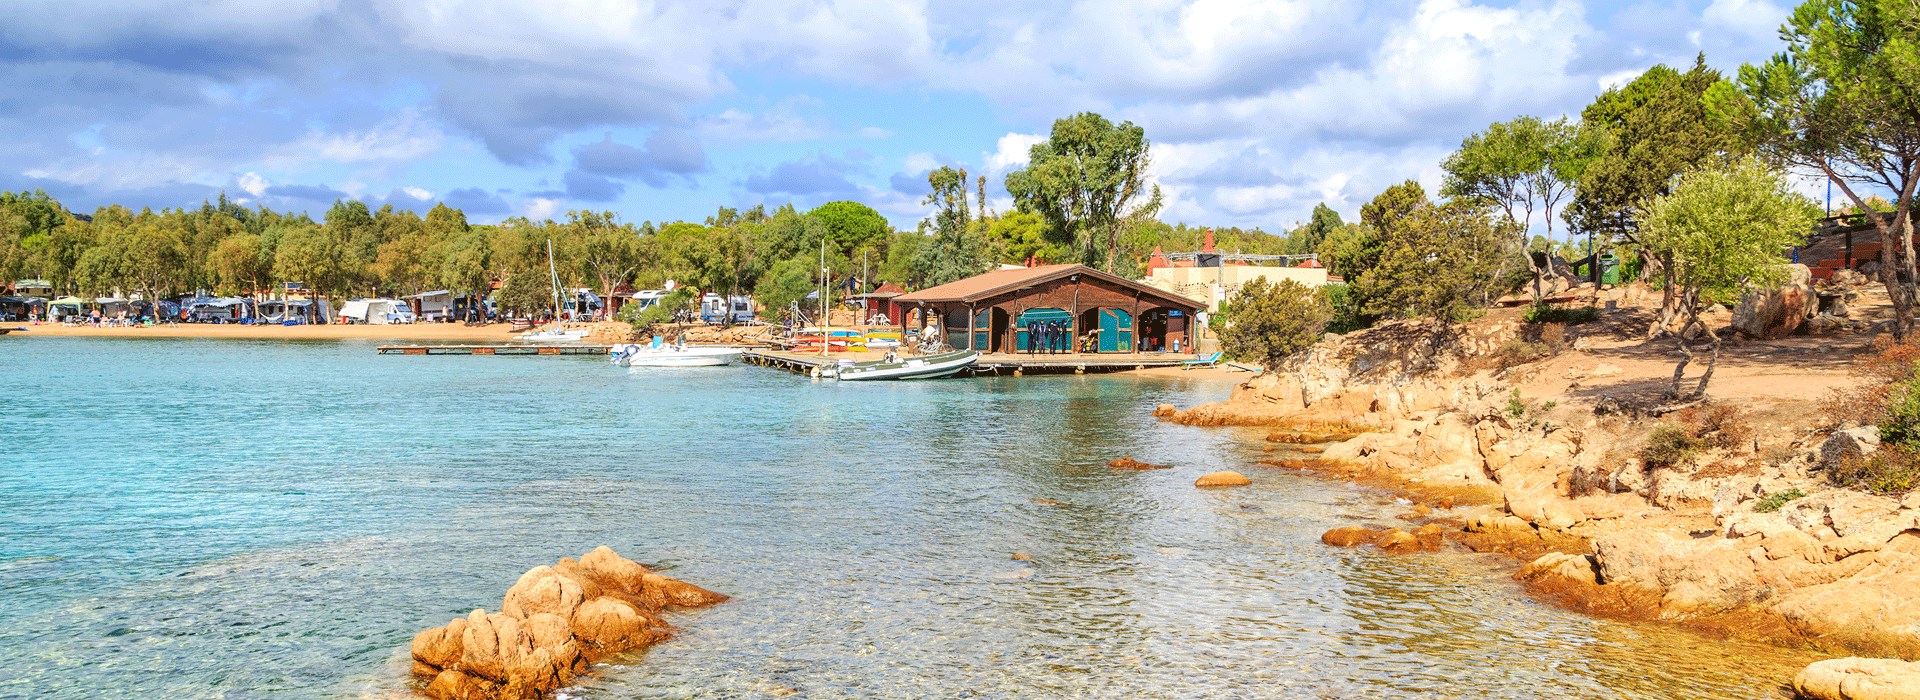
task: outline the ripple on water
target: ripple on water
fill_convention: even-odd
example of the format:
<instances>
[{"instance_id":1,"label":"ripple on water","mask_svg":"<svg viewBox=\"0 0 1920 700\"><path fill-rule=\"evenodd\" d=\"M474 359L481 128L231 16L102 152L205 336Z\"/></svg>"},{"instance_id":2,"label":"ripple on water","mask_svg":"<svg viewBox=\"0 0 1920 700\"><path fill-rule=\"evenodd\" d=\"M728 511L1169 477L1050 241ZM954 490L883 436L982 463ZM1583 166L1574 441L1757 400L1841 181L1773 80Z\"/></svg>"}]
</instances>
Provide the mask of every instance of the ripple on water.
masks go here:
<instances>
[{"instance_id":1,"label":"ripple on water","mask_svg":"<svg viewBox=\"0 0 1920 700\"><path fill-rule=\"evenodd\" d=\"M1356 517L1390 516L1368 492L1267 469L1243 490L1194 490L1197 473L1245 466L1260 454L1234 431L1173 426L1148 418L1145 407L1224 396L1220 387L1175 380L1062 377L868 385L814 383L758 368L634 375L588 359L378 358L367 344L41 339L0 343L0 425L8 426L0 499L0 697L382 697L406 690L404 647L414 632L478 607L497 609L502 592L526 568L602 544L737 598L728 604L675 616L683 634L644 653L613 659L569 697L1115 697L1771 697L1805 657L1765 646L1710 642L1675 629L1586 619L1525 600L1495 561L1455 553L1398 557L1321 547L1318 533ZM1122 454L1178 468L1145 473L1107 469L1104 462Z\"/></svg>"}]
</instances>

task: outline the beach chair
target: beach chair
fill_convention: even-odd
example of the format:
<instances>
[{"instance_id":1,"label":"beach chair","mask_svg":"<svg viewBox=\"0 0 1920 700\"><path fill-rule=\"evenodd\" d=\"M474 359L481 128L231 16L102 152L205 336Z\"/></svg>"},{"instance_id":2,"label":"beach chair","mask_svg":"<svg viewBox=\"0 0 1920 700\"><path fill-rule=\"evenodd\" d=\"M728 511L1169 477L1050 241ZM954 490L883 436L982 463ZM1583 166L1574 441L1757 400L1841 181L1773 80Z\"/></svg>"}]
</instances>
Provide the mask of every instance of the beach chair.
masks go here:
<instances>
[{"instance_id":1,"label":"beach chair","mask_svg":"<svg viewBox=\"0 0 1920 700\"><path fill-rule=\"evenodd\" d=\"M1217 352L1194 359L1182 362L1181 366L1183 370L1191 369L1199 367L1211 368L1217 366L1222 357L1222 352Z\"/></svg>"}]
</instances>

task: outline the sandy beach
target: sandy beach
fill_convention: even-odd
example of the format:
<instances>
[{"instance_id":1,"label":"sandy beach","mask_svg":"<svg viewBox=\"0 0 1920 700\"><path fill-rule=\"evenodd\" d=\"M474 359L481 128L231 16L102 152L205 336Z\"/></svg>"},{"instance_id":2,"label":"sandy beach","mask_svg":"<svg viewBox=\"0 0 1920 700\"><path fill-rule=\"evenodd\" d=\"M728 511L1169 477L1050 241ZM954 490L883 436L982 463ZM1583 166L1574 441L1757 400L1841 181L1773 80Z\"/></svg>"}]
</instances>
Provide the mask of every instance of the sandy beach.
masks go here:
<instances>
[{"instance_id":1,"label":"sandy beach","mask_svg":"<svg viewBox=\"0 0 1920 700\"><path fill-rule=\"evenodd\" d=\"M301 325L297 326L188 324L118 327L65 326L58 324L31 324L13 323L6 326L28 329L24 332L16 331L5 337L17 339L44 336L123 338L193 338L249 340L332 340L368 339L424 342L502 342L512 340L517 334L509 332L509 324L499 323L480 326L440 323L376 325Z\"/></svg>"}]
</instances>

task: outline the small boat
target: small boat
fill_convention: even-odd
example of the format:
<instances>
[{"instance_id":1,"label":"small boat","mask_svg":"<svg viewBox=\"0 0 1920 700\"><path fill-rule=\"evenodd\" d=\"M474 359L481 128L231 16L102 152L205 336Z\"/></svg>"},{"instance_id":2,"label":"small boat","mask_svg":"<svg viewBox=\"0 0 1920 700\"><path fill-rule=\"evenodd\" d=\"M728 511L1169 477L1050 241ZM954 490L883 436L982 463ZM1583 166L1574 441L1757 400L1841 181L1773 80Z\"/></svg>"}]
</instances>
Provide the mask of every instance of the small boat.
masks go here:
<instances>
[{"instance_id":1,"label":"small boat","mask_svg":"<svg viewBox=\"0 0 1920 700\"><path fill-rule=\"evenodd\" d=\"M958 350L934 354L899 358L893 361L845 362L827 369L825 373L842 381L929 379L951 376L972 366L978 359L978 352L971 350Z\"/></svg>"},{"instance_id":2,"label":"small boat","mask_svg":"<svg viewBox=\"0 0 1920 700\"><path fill-rule=\"evenodd\" d=\"M884 349L897 348L903 346L901 335L898 331L868 331L865 336L867 349Z\"/></svg>"},{"instance_id":3,"label":"small boat","mask_svg":"<svg viewBox=\"0 0 1920 700\"><path fill-rule=\"evenodd\" d=\"M866 342L865 336L858 331L849 329L830 329L823 334L830 352L844 352L856 347L864 347ZM792 337L791 341L796 349L808 347L817 349L823 341L822 328L809 327L798 330Z\"/></svg>"},{"instance_id":4,"label":"small boat","mask_svg":"<svg viewBox=\"0 0 1920 700\"><path fill-rule=\"evenodd\" d=\"M590 332L583 330L565 330L558 329L529 333L519 336L518 340L525 342L540 343L563 342L575 342L583 340Z\"/></svg>"},{"instance_id":5,"label":"small boat","mask_svg":"<svg viewBox=\"0 0 1920 700\"><path fill-rule=\"evenodd\" d=\"M729 364L738 358L743 352L742 348L721 346L686 346L677 344L650 347L637 344L628 344L613 347L609 352L613 363L620 366L637 367L680 367L721 366Z\"/></svg>"}]
</instances>

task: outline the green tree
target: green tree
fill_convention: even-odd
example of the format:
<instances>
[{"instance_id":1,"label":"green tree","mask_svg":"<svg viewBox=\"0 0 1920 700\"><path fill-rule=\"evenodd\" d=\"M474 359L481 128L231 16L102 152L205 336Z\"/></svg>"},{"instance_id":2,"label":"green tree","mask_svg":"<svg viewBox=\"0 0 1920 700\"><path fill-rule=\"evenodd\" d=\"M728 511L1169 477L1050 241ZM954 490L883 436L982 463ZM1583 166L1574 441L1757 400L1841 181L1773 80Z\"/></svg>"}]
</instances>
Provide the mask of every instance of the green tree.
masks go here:
<instances>
[{"instance_id":1,"label":"green tree","mask_svg":"<svg viewBox=\"0 0 1920 700\"><path fill-rule=\"evenodd\" d=\"M1372 319L1367 295L1376 287L1365 282L1380 261L1386 244L1402 221L1420 209L1431 206L1423 187L1416 181L1408 180L1389 187L1360 208L1360 223L1341 226L1330 231L1319 247L1320 258L1333 274L1341 276L1347 285L1347 294L1339 308L1342 312L1342 324L1352 330L1369 325Z\"/></svg>"},{"instance_id":2,"label":"green tree","mask_svg":"<svg viewBox=\"0 0 1920 700\"><path fill-rule=\"evenodd\" d=\"M271 259L264 256L260 236L250 233L240 233L221 240L215 247L207 262L209 275L215 282L215 287L223 294L252 294L264 287L272 273Z\"/></svg>"},{"instance_id":3,"label":"green tree","mask_svg":"<svg viewBox=\"0 0 1920 700\"><path fill-rule=\"evenodd\" d=\"M1483 204L1458 198L1443 204L1418 207L1384 228L1379 262L1353 285L1364 301L1364 312L1377 317L1428 317L1451 323L1471 319L1508 288L1506 281L1520 263L1512 223L1496 218Z\"/></svg>"},{"instance_id":4,"label":"green tree","mask_svg":"<svg viewBox=\"0 0 1920 700\"><path fill-rule=\"evenodd\" d=\"M552 313L554 302L550 275L543 271L529 269L513 273L495 294L495 304L502 312L514 317L527 318L538 318Z\"/></svg>"},{"instance_id":5,"label":"green tree","mask_svg":"<svg viewBox=\"0 0 1920 700\"><path fill-rule=\"evenodd\" d=\"M1308 349L1319 341L1334 313L1325 295L1292 279L1283 279L1277 284L1269 284L1265 278L1259 278L1245 285L1231 297L1221 315L1219 335L1224 352L1235 358L1259 363L1268 368L1278 368L1288 359Z\"/></svg>"},{"instance_id":6,"label":"green tree","mask_svg":"<svg viewBox=\"0 0 1920 700\"><path fill-rule=\"evenodd\" d=\"M829 241L842 255L852 256L862 249L876 246L892 231L891 226L884 217L871 207L858 202L841 200L825 203L808 212L805 216L819 220L823 224Z\"/></svg>"},{"instance_id":7,"label":"green tree","mask_svg":"<svg viewBox=\"0 0 1920 700\"><path fill-rule=\"evenodd\" d=\"M932 191L922 203L937 206L934 215L920 225L923 230L932 229L932 238L919 252L915 260L915 277L930 285L944 284L985 272L992 265L985 255L986 245L970 212L967 174L965 170L943 166L929 173L929 182Z\"/></svg>"},{"instance_id":8,"label":"green tree","mask_svg":"<svg viewBox=\"0 0 1920 700\"><path fill-rule=\"evenodd\" d=\"M1563 118L1550 121L1524 115L1508 122L1496 123L1466 138L1459 149L1441 163L1446 174L1442 194L1448 197L1462 197L1499 207L1520 239L1519 247L1532 279L1531 290L1535 304L1542 303L1546 267L1524 251L1536 206L1544 212L1548 239L1552 239L1553 212L1571 184L1560 176L1567 170L1555 161L1574 152L1576 129Z\"/></svg>"},{"instance_id":9,"label":"green tree","mask_svg":"<svg viewBox=\"0 0 1920 700\"><path fill-rule=\"evenodd\" d=\"M1158 185L1149 185L1150 145L1142 128L1125 121L1116 125L1096 113L1086 112L1055 121L1048 139L1031 147L1028 166L1007 173L1005 186L1020 210L1041 213L1059 240L1076 243L1082 250L1083 262L1109 270L1119 267L1120 233L1128 221L1151 219L1163 205Z\"/></svg>"},{"instance_id":10,"label":"green tree","mask_svg":"<svg viewBox=\"0 0 1920 700\"><path fill-rule=\"evenodd\" d=\"M1782 32L1788 50L1763 63L1740 68L1737 85L1717 88L1710 99L1715 112L1769 157L1820 173L1859 210L1880 213L1868 218L1880 233L1883 261L1880 274L1894 308L1893 333L1900 340L1912 337L1919 278L1911 211L1920 179L1920 6L1910 0L1808 0L1794 10ZM1892 197L1891 208L1873 205L1875 191Z\"/></svg>"},{"instance_id":11,"label":"green tree","mask_svg":"<svg viewBox=\"0 0 1920 700\"><path fill-rule=\"evenodd\" d=\"M1285 254L1317 253L1328 236L1345 225L1339 213L1323 202L1315 206L1307 223L1290 232L1284 242Z\"/></svg>"},{"instance_id":12,"label":"green tree","mask_svg":"<svg viewBox=\"0 0 1920 700\"><path fill-rule=\"evenodd\" d=\"M349 250L349 244L323 227L307 225L285 227L280 236L274 259L274 275L282 281L299 282L325 296L336 298L344 298L349 287L356 279L359 267L355 263L356 257Z\"/></svg>"},{"instance_id":13,"label":"green tree","mask_svg":"<svg viewBox=\"0 0 1920 700\"><path fill-rule=\"evenodd\" d=\"M492 280L492 252L489 235L484 230L470 229L445 240L434 248L436 280L450 290L469 292L471 300L484 298Z\"/></svg>"},{"instance_id":14,"label":"green tree","mask_svg":"<svg viewBox=\"0 0 1920 700\"><path fill-rule=\"evenodd\" d=\"M568 237L579 251L578 259L583 275L598 282L604 298L611 300L617 287L630 281L644 261L642 255L643 245L637 232L629 225L621 224L613 212L596 212L577 210L568 212L568 220L564 227ZM612 307L609 301L602 309Z\"/></svg>"},{"instance_id":15,"label":"green tree","mask_svg":"<svg viewBox=\"0 0 1920 700\"><path fill-rule=\"evenodd\" d=\"M757 298L774 315L783 314L794 305L803 302L809 294L818 291L818 262L804 257L796 257L777 262L762 275L755 288ZM805 309L802 303L803 310L811 312L815 309Z\"/></svg>"},{"instance_id":16,"label":"green tree","mask_svg":"<svg viewBox=\"0 0 1920 700\"><path fill-rule=\"evenodd\" d=\"M1046 221L1038 213L1015 210L990 219L986 231L986 239L994 252L993 257L999 262L1011 264L1024 264L1030 259L1045 262L1056 262L1065 259L1071 252L1067 246L1048 238Z\"/></svg>"},{"instance_id":17,"label":"green tree","mask_svg":"<svg viewBox=\"0 0 1920 700\"><path fill-rule=\"evenodd\" d=\"M1699 308L1714 300L1729 301L1751 288L1771 288L1783 278L1781 252L1801 243L1819 212L1815 204L1793 191L1784 176L1751 159L1728 168L1696 171L1681 175L1669 193L1652 201L1641 216L1641 240L1648 250L1667 260L1683 320L1677 335L1682 356L1674 371L1671 390L1676 400L1702 396L1717 364L1721 339L1699 316ZM1691 392L1682 393L1683 375L1703 343L1709 352L1706 369Z\"/></svg>"}]
</instances>

